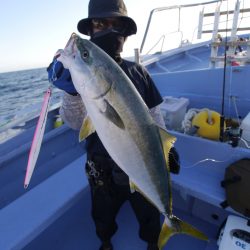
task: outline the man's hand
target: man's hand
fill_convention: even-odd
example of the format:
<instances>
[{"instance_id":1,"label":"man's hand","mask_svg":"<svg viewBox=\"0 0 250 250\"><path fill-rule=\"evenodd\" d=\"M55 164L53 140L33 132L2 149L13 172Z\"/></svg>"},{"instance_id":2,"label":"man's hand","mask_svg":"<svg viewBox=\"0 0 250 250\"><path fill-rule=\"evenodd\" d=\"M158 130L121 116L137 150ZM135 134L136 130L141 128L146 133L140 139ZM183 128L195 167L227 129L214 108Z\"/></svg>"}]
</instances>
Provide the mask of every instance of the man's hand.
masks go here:
<instances>
[{"instance_id":1,"label":"man's hand","mask_svg":"<svg viewBox=\"0 0 250 250\"><path fill-rule=\"evenodd\" d=\"M48 78L51 83L58 88L72 95L77 95L77 92L73 84L69 70L64 68L62 63L58 61L57 60L57 59L60 55L61 50L58 50L54 57L54 59L47 69L48 74Z\"/></svg>"}]
</instances>

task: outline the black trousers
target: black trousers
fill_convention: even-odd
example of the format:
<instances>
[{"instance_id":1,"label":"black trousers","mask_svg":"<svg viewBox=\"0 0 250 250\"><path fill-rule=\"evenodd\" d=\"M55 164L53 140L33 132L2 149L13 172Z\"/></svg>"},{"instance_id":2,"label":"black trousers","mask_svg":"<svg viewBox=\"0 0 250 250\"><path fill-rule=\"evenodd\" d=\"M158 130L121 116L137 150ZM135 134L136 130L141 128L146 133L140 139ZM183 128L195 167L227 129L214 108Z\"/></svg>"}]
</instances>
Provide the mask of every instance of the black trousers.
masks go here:
<instances>
[{"instance_id":1,"label":"black trousers","mask_svg":"<svg viewBox=\"0 0 250 250\"><path fill-rule=\"evenodd\" d=\"M118 228L116 221L117 215L121 207L125 202L125 201L129 201L138 221L139 225L139 235L141 239L147 242L153 243L157 243L161 228L160 221L160 214L157 208L148 202L149 201L138 192L131 193L130 189L129 184L125 185L119 185L112 181L112 178L108 178L106 176L100 180L100 178L97 182L93 182L89 177L90 189L91 187L92 209L92 217L94 221L96 229L96 233L101 241L105 241L110 240L117 230Z\"/></svg>"}]
</instances>

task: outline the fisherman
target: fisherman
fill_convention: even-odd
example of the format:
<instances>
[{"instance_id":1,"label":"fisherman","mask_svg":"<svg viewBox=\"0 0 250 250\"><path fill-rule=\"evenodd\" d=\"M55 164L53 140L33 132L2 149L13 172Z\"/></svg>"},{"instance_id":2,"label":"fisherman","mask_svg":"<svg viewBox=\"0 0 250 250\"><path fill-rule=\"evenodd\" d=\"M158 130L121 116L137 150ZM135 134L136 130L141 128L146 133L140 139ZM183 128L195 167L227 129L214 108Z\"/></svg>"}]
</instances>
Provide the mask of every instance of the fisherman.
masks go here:
<instances>
[{"instance_id":1,"label":"fisherman","mask_svg":"<svg viewBox=\"0 0 250 250\"><path fill-rule=\"evenodd\" d=\"M86 138L87 163L85 167L91 189L92 201L92 216L95 223L96 231L97 235L102 242L100 250L113 250L111 239L117 230L116 217L119 210L126 200L129 201L135 213L139 223L139 235L141 239L147 242L147 250L158 250L157 242L161 228L159 211L150 203L139 192L131 190L128 177L111 158L101 142L97 134L95 133ZM136 24L132 18L128 17L126 7L123 0L90 0L88 8L88 17L79 21L77 28L80 33L90 36L90 40L102 49L117 62L133 83L150 110L153 118L160 126L165 127L163 119L161 115L159 105L162 101L162 98L145 68L133 62L128 61L121 58L124 43L130 35L136 34L137 30ZM72 82L70 74L68 70L63 68L62 64L56 60L57 54L48 68L48 73L50 81L57 87L65 91L61 108L60 113L64 121L73 129L80 130L83 120L86 115L86 111L81 98L76 91ZM179 172L179 159L174 147L170 155L170 165L172 172Z\"/></svg>"}]
</instances>

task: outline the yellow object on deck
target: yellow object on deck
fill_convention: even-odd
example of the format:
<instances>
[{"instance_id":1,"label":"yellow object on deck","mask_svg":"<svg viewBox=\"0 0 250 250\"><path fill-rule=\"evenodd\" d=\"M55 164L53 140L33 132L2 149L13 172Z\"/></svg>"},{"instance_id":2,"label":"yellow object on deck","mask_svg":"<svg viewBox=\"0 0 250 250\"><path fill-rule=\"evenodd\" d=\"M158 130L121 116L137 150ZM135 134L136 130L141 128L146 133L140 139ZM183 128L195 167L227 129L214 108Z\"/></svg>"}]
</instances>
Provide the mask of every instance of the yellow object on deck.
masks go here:
<instances>
[{"instance_id":1,"label":"yellow object on deck","mask_svg":"<svg viewBox=\"0 0 250 250\"><path fill-rule=\"evenodd\" d=\"M63 125L63 121L61 117L59 116L58 115L54 123L54 128L57 128Z\"/></svg>"},{"instance_id":2,"label":"yellow object on deck","mask_svg":"<svg viewBox=\"0 0 250 250\"><path fill-rule=\"evenodd\" d=\"M219 140L220 134L220 114L217 112L208 109L204 109L206 110L203 110L196 115L194 117L192 121L192 126L194 126L198 128L197 133L199 136L210 139L215 140ZM225 128L226 124L224 122L224 130Z\"/></svg>"}]
</instances>

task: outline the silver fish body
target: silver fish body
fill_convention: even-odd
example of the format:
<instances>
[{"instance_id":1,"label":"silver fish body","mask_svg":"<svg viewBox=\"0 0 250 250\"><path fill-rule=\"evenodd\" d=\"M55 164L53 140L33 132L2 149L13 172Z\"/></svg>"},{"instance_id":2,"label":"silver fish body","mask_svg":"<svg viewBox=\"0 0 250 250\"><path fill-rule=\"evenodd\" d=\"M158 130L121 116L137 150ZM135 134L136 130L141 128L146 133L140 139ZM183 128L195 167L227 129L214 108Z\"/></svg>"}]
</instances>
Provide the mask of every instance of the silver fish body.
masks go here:
<instances>
[{"instance_id":1,"label":"silver fish body","mask_svg":"<svg viewBox=\"0 0 250 250\"><path fill-rule=\"evenodd\" d=\"M98 47L89 41L82 39L77 35L73 34L66 48L58 59L68 68L71 74L72 80L77 91L81 96L87 111L88 115L83 124L84 136L85 137L95 130L109 154L113 159L129 177L130 181L158 208L160 212L171 219L172 215L172 201L170 176L168 164L168 153L174 142L175 138L157 126L151 116L149 110L133 84L116 62Z\"/></svg>"}]
</instances>

